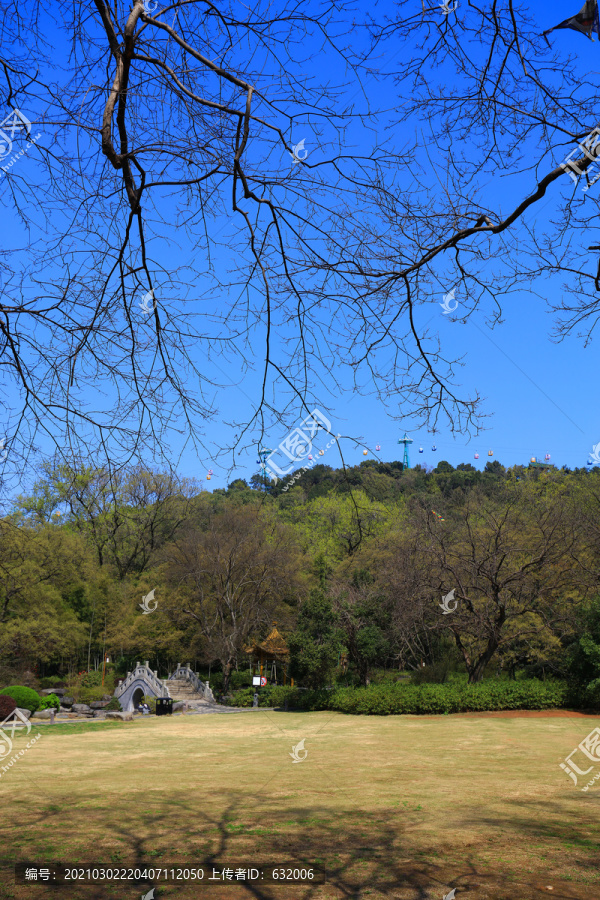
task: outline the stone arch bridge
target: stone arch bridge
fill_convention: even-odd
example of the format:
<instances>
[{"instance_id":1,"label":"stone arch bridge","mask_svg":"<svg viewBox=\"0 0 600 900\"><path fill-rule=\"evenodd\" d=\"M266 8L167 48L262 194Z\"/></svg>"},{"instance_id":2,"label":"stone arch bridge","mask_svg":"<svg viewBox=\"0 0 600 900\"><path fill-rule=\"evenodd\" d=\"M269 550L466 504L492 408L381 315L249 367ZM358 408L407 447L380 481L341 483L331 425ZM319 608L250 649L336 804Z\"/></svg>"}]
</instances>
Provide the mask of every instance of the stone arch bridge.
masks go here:
<instances>
[{"instance_id":1,"label":"stone arch bridge","mask_svg":"<svg viewBox=\"0 0 600 900\"><path fill-rule=\"evenodd\" d=\"M179 663L176 670L166 679L158 679L158 673L150 669L148 660L144 665L137 662L133 672L128 672L126 677L117 687L114 692L114 696L118 699L124 711L132 711L141 701L144 695L158 697L169 697L175 701L182 700L189 704L199 701L215 702L214 696L208 684L201 681L197 673L193 673L189 665L183 666Z\"/></svg>"}]
</instances>

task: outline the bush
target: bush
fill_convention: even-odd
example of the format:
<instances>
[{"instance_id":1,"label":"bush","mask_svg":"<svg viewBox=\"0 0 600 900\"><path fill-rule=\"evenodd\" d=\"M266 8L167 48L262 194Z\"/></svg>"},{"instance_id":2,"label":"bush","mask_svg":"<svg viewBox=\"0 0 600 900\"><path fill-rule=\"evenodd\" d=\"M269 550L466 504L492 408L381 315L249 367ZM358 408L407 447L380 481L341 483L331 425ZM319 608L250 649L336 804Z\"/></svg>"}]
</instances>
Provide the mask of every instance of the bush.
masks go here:
<instances>
[{"instance_id":1,"label":"bush","mask_svg":"<svg viewBox=\"0 0 600 900\"><path fill-rule=\"evenodd\" d=\"M42 698L39 709L41 710L50 708L54 708L58 712L60 708L60 700L58 696L54 694L50 694Z\"/></svg>"},{"instance_id":2,"label":"bush","mask_svg":"<svg viewBox=\"0 0 600 900\"><path fill-rule=\"evenodd\" d=\"M67 685L62 677L57 675L44 677L40 681L40 688L43 689L55 688L56 687L64 688Z\"/></svg>"},{"instance_id":3,"label":"bush","mask_svg":"<svg viewBox=\"0 0 600 900\"><path fill-rule=\"evenodd\" d=\"M572 697L566 683L531 680L527 682L500 682L492 680L478 684L470 685L462 683L382 686L356 689L341 689L333 693L329 700L329 708L346 713L383 715L396 714L438 714L477 711L519 709L543 709L564 707Z\"/></svg>"},{"instance_id":4,"label":"bush","mask_svg":"<svg viewBox=\"0 0 600 900\"><path fill-rule=\"evenodd\" d=\"M307 710L334 710L351 714L379 715L418 714L440 714L479 711L521 709L537 710L582 705L582 695L565 682L538 681L534 679L518 682L493 679L470 686L461 679L445 684L382 684L356 688L341 688L331 691L325 689L310 691L297 688L276 686L259 689L259 707L283 707L288 701L288 709ZM235 692L228 700L228 706L252 707L254 688Z\"/></svg>"},{"instance_id":5,"label":"bush","mask_svg":"<svg viewBox=\"0 0 600 900\"><path fill-rule=\"evenodd\" d=\"M81 672L78 677L79 683L82 689L90 688L100 686L102 681L102 674L101 670L89 670L91 671Z\"/></svg>"},{"instance_id":6,"label":"bush","mask_svg":"<svg viewBox=\"0 0 600 900\"><path fill-rule=\"evenodd\" d=\"M230 673L229 690L234 691L252 686L252 674L246 670L239 672L234 670ZM212 672L210 679L210 686L215 694L222 692L223 686L223 672ZM209 681L208 676L203 677L201 674L200 680L205 681Z\"/></svg>"},{"instance_id":7,"label":"bush","mask_svg":"<svg viewBox=\"0 0 600 900\"><path fill-rule=\"evenodd\" d=\"M122 711L122 708L118 698L113 696L105 708L106 711Z\"/></svg>"},{"instance_id":8,"label":"bush","mask_svg":"<svg viewBox=\"0 0 600 900\"><path fill-rule=\"evenodd\" d=\"M84 703L88 704L93 701L101 701L103 697L107 692L106 687L99 686L97 687L92 687L85 689L81 689L74 695L76 698L76 702Z\"/></svg>"},{"instance_id":9,"label":"bush","mask_svg":"<svg viewBox=\"0 0 600 900\"><path fill-rule=\"evenodd\" d=\"M311 691L289 686L279 686L275 685L258 689L251 688L235 692L227 697L227 705L239 707L251 707L253 703L253 697L256 690L259 697L259 707L284 707L287 699L288 709L311 710L329 709L328 703L333 692L326 690Z\"/></svg>"},{"instance_id":10,"label":"bush","mask_svg":"<svg viewBox=\"0 0 600 900\"><path fill-rule=\"evenodd\" d=\"M17 707L16 701L11 697L7 695L0 695L0 722L5 720Z\"/></svg>"},{"instance_id":11,"label":"bush","mask_svg":"<svg viewBox=\"0 0 600 900\"><path fill-rule=\"evenodd\" d=\"M106 669L104 686L102 686L102 669L98 670L84 671L69 679L67 686L68 695L73 697L75 702L88 704L93 701L98 701L102 700L105 694L111 695L115 687L115 680L114 667L112 665Z\"/></svg>"},{"instance_id":12,"label":"bush","mask_svg":"<svg viewBox=\"0 0 600 900\"><path fill-rule=\"evenodd\" d=\"M145 695L143 698L143 702L149 706L151 713L155 714L156 710L156 697L151 695ZM117 698L112 698L115 699Z\"/></svg>"},{"instance_id":13,"label":"bush","mask_svg":"<svg viewBox=\"0 0 600 900\"><path fill-rule=\"evenodd\" d=\"M17 706L21 708L28 709L33 713L40 708L41 698L38 693L30 688L22 686L11 686L0 691L0 695L5 695L11 697L15 700Z\"/></svg>"}]
</instances>

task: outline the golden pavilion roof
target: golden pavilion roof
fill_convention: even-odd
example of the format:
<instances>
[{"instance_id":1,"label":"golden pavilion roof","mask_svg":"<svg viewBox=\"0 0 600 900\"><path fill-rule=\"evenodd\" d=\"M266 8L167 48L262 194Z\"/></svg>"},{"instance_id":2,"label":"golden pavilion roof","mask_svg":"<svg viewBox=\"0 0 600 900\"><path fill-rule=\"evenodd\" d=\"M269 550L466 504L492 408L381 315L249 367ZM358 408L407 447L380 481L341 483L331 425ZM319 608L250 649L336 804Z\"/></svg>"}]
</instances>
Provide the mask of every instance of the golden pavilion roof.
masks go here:
<instances>
[{"instance_id":1,"label":"golden pavilion roof","mask_svg":"<svg viewBox=\"0 0 600 900\"><path fill-rule=\"evenodd\" d=\"M287 644L274 623L273 629L263 642L254 644L253 646L246 648L246 653L252 653L258 656L275 657L273 658L288 656L289 652Z\"/></svg>"}]
</instances>

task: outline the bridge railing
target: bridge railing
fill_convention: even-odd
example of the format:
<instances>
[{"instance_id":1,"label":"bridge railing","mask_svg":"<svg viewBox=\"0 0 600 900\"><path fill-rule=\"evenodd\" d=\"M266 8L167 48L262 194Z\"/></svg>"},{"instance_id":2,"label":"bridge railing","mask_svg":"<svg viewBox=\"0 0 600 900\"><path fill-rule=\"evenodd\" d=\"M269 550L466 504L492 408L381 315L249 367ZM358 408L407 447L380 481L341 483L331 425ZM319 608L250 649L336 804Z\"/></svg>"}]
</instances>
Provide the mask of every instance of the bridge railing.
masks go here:
<instances>
[{"instance_id":1,"label":"bridge railing","mask_svg":"<svg viewBox=\"0 0 600 900\"><path fill-rule=\"evenodd\" d=\"M159 679L157 673L150 669L148 660L143 665L137 661L135 669L131 672L128 672L126 678L117 687L114 692L114 697L120 698L136 680L142 680L152 687L157 696L162 697L170 697L167 681Z\"/></svg>"},{"instance_id":2,"label":"bridge railing","mask_svg":"<svg viewBox=\"0 0 600 900\"><path fill-rule=\"evenodd\" d=\"M211 687L206 683L201 681L198 675L192 671L189 665L183 666L179 663L177 669L170 675L168 680L180 679L184 679L190 682L195 689L207 700L211 702L215 702Z\"/></svg>"}]
</instances>

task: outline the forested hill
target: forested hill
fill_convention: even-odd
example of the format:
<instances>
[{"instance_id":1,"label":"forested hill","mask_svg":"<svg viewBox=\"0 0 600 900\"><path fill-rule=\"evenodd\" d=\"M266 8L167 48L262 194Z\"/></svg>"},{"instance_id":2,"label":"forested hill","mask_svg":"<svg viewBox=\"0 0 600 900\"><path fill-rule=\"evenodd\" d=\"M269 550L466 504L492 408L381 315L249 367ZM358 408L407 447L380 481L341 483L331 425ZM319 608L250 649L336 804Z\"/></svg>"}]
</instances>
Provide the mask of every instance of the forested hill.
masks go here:
<instances>
[{"instance_id":1,"label":"forested hill","mask_svg":"<svg viewBox=\"0 0 600 900\"><path fill-rule=\"evenodd\" d=\"M295 484L265 482L261 475L208 492L200 482L138 466L118 473L46 462L34 487L0 522L0 679L14 679L28 669L50 677L101 667L105 651L117 666L113 674L121 676L139 660L150 659L164 677L180 661L226 673L247 667L247 646L267 635L275 619L289 640L299 679L322 683L345 653L363 683L372 667L413 668L444 659L456 662L476 681L489 666L526 667L529 672L566 675L568 655L581 637L581 670L590 683L600 682L600 607L589 635L584 621L600 588L600 467L570 471L555 468L505 467L493 459L480 472L468 463L454 468L442 460L432 472L418 466L402 472L402 463L366 460L359 466L336 470L320 464L300 474ZM439 607L442 596L456 605L445 611Z\"/></svg>"},{"instance_id":2,"label":"forested hill","mask_svg":"<svg viewBox=\"0 0 600 900\"><path fill-rule=\"evenodd\" d=\"M360 487L370 499L382 502L394 502L404 495L438 493L449 496L455 491L464 492L477 486L493 491L499 484L518 480L540 480L562 481L566 475L595 477L598 470L581 468L573 470L551 466L542 468L523 465L506 468L497 460L488 461L482 471L469 463L461 463L456 468L446 461L441 460L434 469L417 465L404 472L402 461L380 462L373 460L365 460L357 466L335 469L325 464L316 464L305 471L299 468L277 484L257 473L250 480L250 486L278 498L294 492L308 500L327 495L330 491L349 492ZM238 490L249 485L242 479L230 483L229 490ZM217 488L216 494L226 492Z\"/></svg>"}]
</instances>

